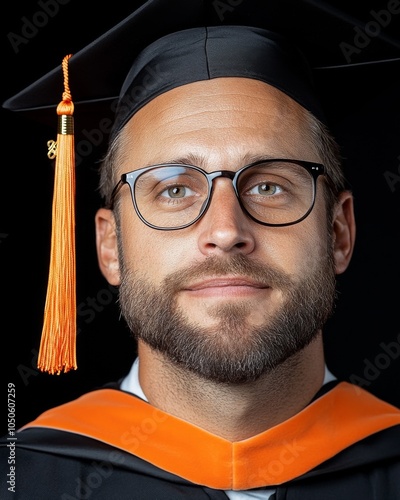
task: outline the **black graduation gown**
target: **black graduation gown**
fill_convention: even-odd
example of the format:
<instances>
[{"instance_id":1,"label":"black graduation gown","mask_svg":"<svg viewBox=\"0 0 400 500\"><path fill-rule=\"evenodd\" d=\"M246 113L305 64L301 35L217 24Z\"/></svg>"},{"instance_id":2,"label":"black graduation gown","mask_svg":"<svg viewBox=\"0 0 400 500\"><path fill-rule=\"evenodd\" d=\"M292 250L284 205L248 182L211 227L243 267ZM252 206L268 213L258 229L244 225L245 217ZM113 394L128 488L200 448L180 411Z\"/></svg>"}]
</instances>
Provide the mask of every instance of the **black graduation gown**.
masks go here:
<instances>
[{"instance_id":1,"label":"black graduation gown","mask_svg":"<svg viewBox=\"0 0 400 500\"><path fill-rule=\"evenodd\" d=\"M132 500L227 499L224 489L276 488L275 500L400 500L400 410L346 381L327 385L308 406L297 415L255 437L236 443L231 443L156 409L135 396L121 391L118 384L112 384L48 411L18 432L15 437L5 436L1 441L1 498L31 500Z\"/></svg>"}]
</instances>

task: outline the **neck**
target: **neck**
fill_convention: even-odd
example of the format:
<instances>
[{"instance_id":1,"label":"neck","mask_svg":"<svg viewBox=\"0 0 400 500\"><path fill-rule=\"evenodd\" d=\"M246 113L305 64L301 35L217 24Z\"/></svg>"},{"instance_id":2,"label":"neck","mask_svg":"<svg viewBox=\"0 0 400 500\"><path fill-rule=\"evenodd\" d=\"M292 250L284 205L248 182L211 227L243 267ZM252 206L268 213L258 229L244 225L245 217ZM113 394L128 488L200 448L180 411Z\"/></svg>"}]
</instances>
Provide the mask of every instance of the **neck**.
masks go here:
<instances>
[{"instance_id":1,"label":"neck","mask_svg":"<svg viewBox=\"0 0 400 500\"><path fill-rule=\"evenodd\" d=\"M139 373L140 383L149 403L158 408L232 442L246 439L270 428L288 419L303 409L310 401L323 384L324 370L324 360L321 333L317 339L299 353L289 359L277 368L256 381L238 385L218 384L205 380L174 365L143 343L139 342Z\"/></svg>"}]
</instances>

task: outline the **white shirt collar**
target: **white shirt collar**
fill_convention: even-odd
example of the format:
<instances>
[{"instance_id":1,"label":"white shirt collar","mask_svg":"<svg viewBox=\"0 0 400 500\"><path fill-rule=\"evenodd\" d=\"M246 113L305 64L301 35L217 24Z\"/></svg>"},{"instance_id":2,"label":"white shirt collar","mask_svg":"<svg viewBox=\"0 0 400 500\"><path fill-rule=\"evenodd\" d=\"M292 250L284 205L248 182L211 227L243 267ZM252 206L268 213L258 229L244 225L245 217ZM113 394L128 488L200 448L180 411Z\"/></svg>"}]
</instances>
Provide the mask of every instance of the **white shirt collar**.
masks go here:
<instances>
[{"instance_id":1,"label":"white shirt collar","mask_svg":"<svg viewBox=\"0 0 400 500\"><path fill-rule=\"evenodd\" d=\"M147 401L147 399L140 385L139 378L139 358L137 357L134 362L129 372L122 382L121 387L122 390L132 393L144 400ZM336 380L336 377L331 373L325 364L325 373L324 378L323 385L331 381Z\"/></svg>"}]
</instances>

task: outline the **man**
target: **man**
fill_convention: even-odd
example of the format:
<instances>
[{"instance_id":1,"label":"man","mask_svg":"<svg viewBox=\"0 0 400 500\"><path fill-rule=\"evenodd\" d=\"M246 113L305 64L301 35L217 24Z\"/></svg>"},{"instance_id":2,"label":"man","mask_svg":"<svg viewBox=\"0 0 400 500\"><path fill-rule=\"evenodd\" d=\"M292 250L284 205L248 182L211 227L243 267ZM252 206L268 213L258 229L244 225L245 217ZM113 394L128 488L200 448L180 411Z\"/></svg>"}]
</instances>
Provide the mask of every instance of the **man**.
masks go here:
<instances>
[{"instance_id":1,"label":"man","mask_svg":"<svg viewBox=\"0 0 400 500\"><path fill-rule=\"evenodd\" d=\"M137 56L122 87L108 149L100 170L100 190L106 205L96 213L96 245L100 270L110 284L118 287L121 312L138 343L138 356L126 378L45 413L19 431L15 440L4 441L6 453L11 457L16 489L5 491L20 498L176 499L181 498L247 499L294 498L400 498L400 410L357 387L335 379L326 367L322 331L335 303L335 277L347 269L353 252L356 234L352 193L346 187L337 146L325 123L325 117L301 56L281 36L259 27L220 25L177 30L155 39Z\"/></svg>"}]
</instances>

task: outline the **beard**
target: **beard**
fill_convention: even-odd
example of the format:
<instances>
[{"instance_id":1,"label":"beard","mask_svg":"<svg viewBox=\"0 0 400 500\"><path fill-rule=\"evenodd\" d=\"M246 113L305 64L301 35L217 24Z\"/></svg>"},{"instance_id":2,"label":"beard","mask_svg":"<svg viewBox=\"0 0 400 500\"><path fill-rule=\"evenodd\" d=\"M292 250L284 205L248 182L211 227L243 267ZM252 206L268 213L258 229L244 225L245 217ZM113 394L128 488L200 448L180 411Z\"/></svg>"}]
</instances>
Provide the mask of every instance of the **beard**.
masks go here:
<instances>
[{"instance_id":1,"label":"beard","mask_svg":"<svg viewBox=\"0 0 400 500\"><path fill-rule=\"evenodd\" d=\"M222 384L241 384L253 381L270 372L299 352L313 341L333 311L336 281L333 253L329 253L317 263L313 263L311 272L296 281L281 271L256 262L241 254L231 256L227 259L211 257L189 268L178 270L166 278L161 287L155 288L142 274L128 270L120 251L121 281L119 295L121 313L135 337L151 347L177 366L210 381ZM177 304L177 294L196 278L215 276L225 276L229 274L249 277L282 292L283 301L274 313L266 313L262 326L249 325L248 320L251 316L251 301L239 301L211 306L207 312L212 317L218 319L218 326L208 327L191 323Z\"/></svg>"}]
</instances>

